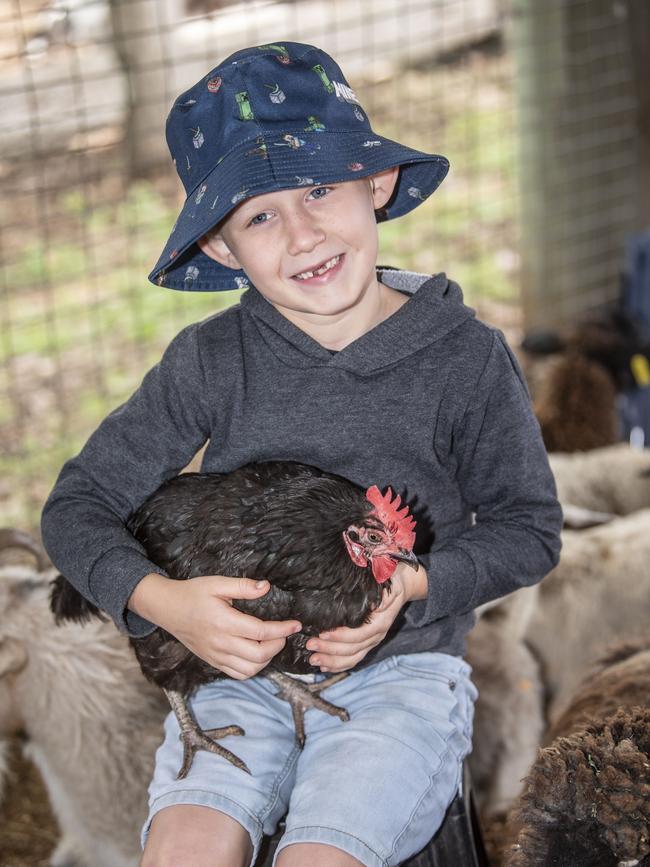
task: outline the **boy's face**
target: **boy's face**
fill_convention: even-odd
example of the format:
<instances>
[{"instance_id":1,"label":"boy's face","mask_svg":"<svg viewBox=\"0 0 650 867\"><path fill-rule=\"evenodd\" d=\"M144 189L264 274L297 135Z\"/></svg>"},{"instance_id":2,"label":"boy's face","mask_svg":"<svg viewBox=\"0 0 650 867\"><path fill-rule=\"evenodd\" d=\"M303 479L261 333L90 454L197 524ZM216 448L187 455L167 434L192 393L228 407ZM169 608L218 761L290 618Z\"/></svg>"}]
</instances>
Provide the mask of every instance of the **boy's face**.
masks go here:
<instances>
[{"instance_id":1,"label":"boy's face","mask_svg":"<svg viewBox=\"0 0 650 867\"><path fill-rule=\"evenodd\" d=\"M199 241L201 248L210 256L230 268L241 268L260 292L289 319L308 314L317 318L334 316L350 309L360 302L369 288L377 285L375 268L377 259L378 239L374 210L383 206L390 199L399 170L394 168L369 178L329 185L302 187L259 195L244 201L214 230Z\"/></svg>"}]
</instances>

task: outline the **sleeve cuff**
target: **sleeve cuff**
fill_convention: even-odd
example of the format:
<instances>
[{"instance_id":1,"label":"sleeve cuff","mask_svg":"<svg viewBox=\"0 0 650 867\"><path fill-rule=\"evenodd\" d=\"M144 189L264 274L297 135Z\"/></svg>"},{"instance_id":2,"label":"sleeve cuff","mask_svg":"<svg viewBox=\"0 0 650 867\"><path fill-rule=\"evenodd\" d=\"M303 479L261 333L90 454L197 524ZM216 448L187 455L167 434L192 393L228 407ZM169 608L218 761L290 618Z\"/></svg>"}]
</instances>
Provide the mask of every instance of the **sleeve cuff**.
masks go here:
<instances>
[{"instance_id":1,"label":"sleeve cuff","mask_svg":"<svg viewBox=\"0 0 650 867\"><path fill-rule=\"evenodd\" d=\"M135 587L144 576L152 572L156 572L168 578L167 574L138 551L128 547L110 549L94 564L89 581L89 588L96 604L112 618L119 630L134 638L142 637L154 631L156 625L127 609L128 601ZM96 595L94 587L103 588L101 598Z\"/></svg>"},{"instance_id":2,"label":"sleeve cuff","mask_svg":"<svg viewBox=\"0 0 650 867\"><path fill-rule=\"evenodd\" d=\"M441 548L418 558L427 571L428 581L428 595L426 599L412 601L405 609L404 615L407 622L414 627L421 627L441 618L466 612L472 609L471 603L476 583L476 571L471 557L459 548Z\"/></svg>"}]
</instances>

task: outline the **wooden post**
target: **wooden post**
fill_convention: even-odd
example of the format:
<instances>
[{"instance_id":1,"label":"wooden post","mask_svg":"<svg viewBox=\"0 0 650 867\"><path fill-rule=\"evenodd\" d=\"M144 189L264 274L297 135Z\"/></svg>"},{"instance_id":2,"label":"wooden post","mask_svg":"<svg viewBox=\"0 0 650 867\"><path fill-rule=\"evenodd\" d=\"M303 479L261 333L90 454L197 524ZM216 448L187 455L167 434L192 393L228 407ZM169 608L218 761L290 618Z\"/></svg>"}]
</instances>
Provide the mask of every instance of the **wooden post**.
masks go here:
<instances>
[{"instance_id":1,"label":"wooden post","mask_svg":"<svg viewBox=\"0 0 650 867\"><path fill-rule=\"evenodd\" d=\"M637 145L637 95L631 61L628 2L607 0L514 0L514 46L516 54L521 153L522 295L526 325L568 323L581 311L617 297L627 235L639 228L639 157Z\"/></svg>"}]
</instances>

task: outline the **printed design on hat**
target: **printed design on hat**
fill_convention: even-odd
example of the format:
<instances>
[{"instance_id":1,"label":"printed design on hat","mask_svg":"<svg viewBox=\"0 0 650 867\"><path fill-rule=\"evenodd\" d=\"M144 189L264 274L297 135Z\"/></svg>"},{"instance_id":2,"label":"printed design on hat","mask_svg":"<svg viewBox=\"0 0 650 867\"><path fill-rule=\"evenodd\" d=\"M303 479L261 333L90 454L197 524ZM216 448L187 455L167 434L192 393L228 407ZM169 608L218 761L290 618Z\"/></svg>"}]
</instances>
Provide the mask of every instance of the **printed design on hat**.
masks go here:
<instances>
[{"instance_id":1,"label":"printed design on hat","mask_svg":"<svg viewBox=\"0 0 650 867\"><path fill-rule=\"evenodd\" d=\"M320 122L316 116L310 115L308 118L308 126L304 128L306 132L307 131L318 132L322 132L326 130L326 126L321 122Z\"/></svg>"},{"instance_id":2,"label":"printed design on hat","mask_svg":"<svg viewBox=\"0 0 650 867\"><path fill-rule=\"evenodd\" d=\"M196 196L195 199L195 203L198 204L200 203L207 189L207 184L202 184L198 191Z\"/></svg>"},{"instance_id":3,"label":"printed design on hat","mask_svg":"<svg viewBox=\"0 0 650 867\"><path fill-rule=\"evenodd\" d=\"M268 159L268 147L264 141L263 136L258 136L255 141L256 141L256 147L249 150L244 153L245 157L256 156L260 156L264 159Z\"/></svg>"},{"instance_id":4,"label":"printed design on hat","mask_svg":"<svg viewBox=\"0 0 650 867\"><path fill-rule=\"evenodd\" d=\"M186 269L184 279L185 288L189 288L192 284L198 277L200 272L198 267L193 265L189 265Z\"/></svg>"},{"instance_id":5,"label":"printed design on hat","mask_svg":"<svg viewBox=\"0 0 650 867\"><path fill-rule=\"evenodd\" d=\"M286 97L285 93L282 91L277 83L274 85L265 84L264 86L270 89L271 91L268 95L271 102L275 104L280 104L285 101Z\"/></svg>"},{"instance_id":6,"label":"printed design on hat","mask_svg":"<svg viewBox=\"0 0 650 867\"><path fill-rule=\"evenodd\" d=\"M325 70L321 64L318 64L312 67L312 71L316 73L320 79L325 89L328 93L334 93L335 89L334 85L329 78Z\"/></svg>"},{"instance_id":7,"label":"printed design on hat","mask_svg":"<svg viewBox=\"0 0 650 867\"><path fill-rule=\"evenodd\" d=\"M196 99L189 99L182 103L177 103L175 106L176 109L181 111L186 112L190 110L192 106L196 104Z\"/></svg>"},{"instance_id":8,"label":"printed design on hat","mask_svg":"<svg viewBox=\"0 0 650 867\"><path fill-rule=\"evenodd\" d=\"M222 84L222 78L218 75L208 80L206 85L209 92L213 93L217 93L220 89Z\"/></svg>"},{"instance_id":9,"label":"printed design on hat","mask_svg":"<svg viewBox=\"0 0 650 867\"><path fill-rule=\"evenodd\" d=\"M341 82L334 81L333 83L334 91L338 100L350 104L360 106L360 103L355 93L349 85Z\"/></svg>"},{"instance_id":10,"label":"printed design on hat","mask_svg":"<svg viewBox=\"0 0 650 867\"><path fill-rule=\"evenodd\" d=\"M355 107L354 112L354 113L356 117L360 122L364 122L365 118L363 114L359 109Z\"/></svg>"},{"instance_id":11,"label":"printed design on hat","mask_svg":"<svg viewBox=\"0 0 650 867\"><path fill-rule=\"evenodd\" d=\"M300 176L296 175L296 184L299 186L316 186L320 183L312 178Z\"/></svg>"},{"instance_id":12,"label":"printed design on hat","mask_svg":"<svg viewBox=\"0 0 650 867\"><path fill-rule=\"evenodd\" d=\"M294 150L298 149L306 144L305 140L300 139L296 137L289 133L287 133L282 136L283 142L274 142L274 146L280 146L282 147L287 146Z\"/></svg>"},{"instance_id":13,"label":"printed design on hat","mask_svg":"<svg viewBox=\"0 0 650 867\"><path fill-rule=\"evenodd\" d=\"M364 163L358 162L353 162L349 164L348 164L347 168L351 171L359 171L363 170L365 167Z\"/></svg>"},{"instance_id":14,"label":"printed design on hat","mask_svg":"<svg viewBox=\"0 0 650 867\"><path fill-rule=\"evenodd\" d=\"M422 191L417 187L413 186L409 187L407 191L409 196L410 196L421 201L425 201L426 197L422 195Z\"/></svg>"},{"instance_id":15,"label":"printed design on hat","mask_svg":"<svg viewBox=\"0 0 650 867\"><path fill-rule=\"evenodd\" d=\"M370 148L377 147L381 146L381 141L379 140L367 140L363 142L362 146L365 148Z\"/></svg>"},{"instance_id":16,"label":"printed design on hat","mask_svg":"<svg viewBox=\"0 0 650 867\"><path fill-rule=\"evenodd\" d=\"M198 150L204 143L204 136L199 126L196 129L190 128L193 135L192 139L193 145Z\"/></svg>"},{"instance_id":17,"label":"printed design on hat","mask_svg":"<svg viewBox=\"0 0 650 867\"><path fill-rule=\"evenodd\" d=\"M235 94L235 98L239 108L240 118L245 121L254 120L254 115L250 103L247 91L241 91Z\"/></svg>"},{"instance_id":18,"label":"printed design on hat","mask_svg":"<svg viewBox=\"0 0 650 867\"><path fill-rule=\"evenodd\" d=\"M287 65L291 63L291 58L285 46L273 44L264 45L258 46L258 50L264 51L265 50L272 50L278 52L276 58L281 64Z\"/></svg>"},{"instance_id":19,"label":"printed design on hat","mask_svg":"<svg viewBox=\"0 0 650 867\"><path fill-rule=\"evenodd\" d=\"M213 211L219 199L219 195L217 195L214 200L212 204L210 209Z\"/></svg>"},{"instance_id":20,"label":"printed design on hat","mask_svg":"<svg viewBox=\"0 0 650 867\"><path fill-rule=\"evenodd\" d=\"M235 284L235 288L240 289L245 289L249 287L249 282L248 278L240 276L235 276L234 280Z\"/></svg>"},{"instance_id":21,"label":"printed design on hat","mask_svg":"<svg viewBox=\"0 0 650 867\"><path fill-rule=\"evenodd\" d=\"M237 192L231 199L231 204L236 204L243 200L248 192L249 188L245 188Z\"/></svg>"}]
</instances>

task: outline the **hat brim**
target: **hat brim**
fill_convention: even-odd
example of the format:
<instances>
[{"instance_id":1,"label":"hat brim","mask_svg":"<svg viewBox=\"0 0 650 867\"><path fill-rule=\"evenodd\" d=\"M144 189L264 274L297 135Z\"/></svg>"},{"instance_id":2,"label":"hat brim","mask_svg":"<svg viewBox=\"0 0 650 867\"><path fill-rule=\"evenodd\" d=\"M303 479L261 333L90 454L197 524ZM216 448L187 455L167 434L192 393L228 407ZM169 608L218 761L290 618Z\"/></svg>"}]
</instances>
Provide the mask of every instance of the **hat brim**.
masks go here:
<instances>
[{"instance_id":1,"label":"hat brim","mask_svg":"<svg viewBox=\"0 0 650 867\"><path fill-rule=\"evenodd\" d=\"M430 196L446 176L450 164L445 157L418 151L366 130L359 132L328 131L320 132L295 130L252 137L225 156L187 197L167 243L149 278L155 284L175 289L195 291L224 291L244 288L250 283L244 272L225 267L208 256L197 246L196 241L222 220L244 199L276 190L345 182L374 174L395 166L401 169L396 188L388 204L382 210L382 219L390 219L407 214Z\"/></svg>"}]
</instances>

